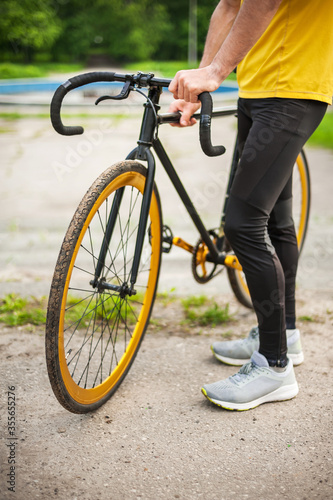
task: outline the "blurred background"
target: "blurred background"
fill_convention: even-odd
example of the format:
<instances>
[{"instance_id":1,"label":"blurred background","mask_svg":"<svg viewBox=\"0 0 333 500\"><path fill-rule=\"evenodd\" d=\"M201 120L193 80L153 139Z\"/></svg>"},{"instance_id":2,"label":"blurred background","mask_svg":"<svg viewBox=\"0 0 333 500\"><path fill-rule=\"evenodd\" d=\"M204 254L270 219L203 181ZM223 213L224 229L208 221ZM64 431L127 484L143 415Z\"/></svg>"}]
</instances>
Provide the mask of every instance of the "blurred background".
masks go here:
<instances>
[{"instance_id":1,"label":"blurred background","mask_svg":"<svg viewBox=\"0 0 333 500\"><path fill-rule=\"evenodd\" d=\"M134 0L0 0L0 138L1 158L0 183L0 297L10 293L47 295L55 263L62 239L76 206L93 180L110 165L124 158L135 145L138 137L143 101L142 97L134 94L127 100L117 103L108 101L94 107L95 98L110 91L110 86L79 89L64 99L63 119L65 124L85 126L84 136L62 137L55 133L49 120L49 107L53 93L61 82L76 74L97 69L126 72L145 71L172 78L179 69L197 66L202 53L209 21L218 0ZM228 151L223 157L208 159L200 150L197 127L179 130L168 126L160 127L160 136L201 217L210 229L218 226L236 132L236 118L213 120L213 144L223 143ZM333 289L332 274L326 271L332 268L333 213L331 207L331 194L333 131L333 113L328 113L311 139L307 150L312 174L313 200L309 236L303 255L299 276L300 287ZM204 289L192 279L189 255L177 247L165 259L165 272L161 272L160 291L176 290L179 294L230 294L227 278L213 280ZM157 183L161 195L164 220L174 232L192 244L196 243L198 236L164 172L157 168ZM237 104L237 77L233 72L214 96L214 107ZM167 112L173 96L167 91L161 96L162 112Z\"/></svg>"},{"instance_id":2,"label":"blurred background","mask_svg":"<svg viewBox=\"0 0 333 500\"><path fill-rule=\"evenodd\" d=\"M52 70L76 70L84 66L126 66L139 62L166 61L176 63L171 65L168 72L172 75L175 67L183 68L184 64L195 65L202 54L205 38L210 17L217 3L216 0L199 1L195 0L156 0L152 2L148 0L66 0L2 0L0 8L0 78L45 76ZM25 68L15 66L20 63L25 63Z\"/></svg>"}]
</instances>

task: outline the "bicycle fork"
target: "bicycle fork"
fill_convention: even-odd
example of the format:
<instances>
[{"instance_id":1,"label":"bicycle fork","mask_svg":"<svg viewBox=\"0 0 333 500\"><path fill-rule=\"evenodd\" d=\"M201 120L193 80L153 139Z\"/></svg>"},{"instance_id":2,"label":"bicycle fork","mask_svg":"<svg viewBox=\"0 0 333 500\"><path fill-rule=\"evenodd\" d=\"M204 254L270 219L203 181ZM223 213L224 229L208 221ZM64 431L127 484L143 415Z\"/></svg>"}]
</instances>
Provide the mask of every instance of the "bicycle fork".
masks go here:
<instances>
[{"instance_id":1,"label":"bicycle fork","mask_svg":"<svg viewBox=\"0 0 333 500\"><path fill-rule=\"evenodd\" d=\"M95 271L94 280L90 281L90 284L101 292L107 289L118 293L123 298L127 295L131 296L137 293L134 288L137 278L142 253L143 245L148 219L153 189L156 166L154 157L150 150L153 142L153 138L156 124L156 115L153 109L146 103L146 107L143 119L138 145L126 158L128 160L133 160L137 159L147 161L147 176L145 184L140 212L140 216L133 260L132 267L130 274L130 284L125 282L120 285L108 283L101 276L105 263L106 256L116 222L124 192L124 187L117 190L113 200L100 251ZM160 93L160 89L154 88L150 90L150 97L156 108Z\"/></svg>"}]
</instances>

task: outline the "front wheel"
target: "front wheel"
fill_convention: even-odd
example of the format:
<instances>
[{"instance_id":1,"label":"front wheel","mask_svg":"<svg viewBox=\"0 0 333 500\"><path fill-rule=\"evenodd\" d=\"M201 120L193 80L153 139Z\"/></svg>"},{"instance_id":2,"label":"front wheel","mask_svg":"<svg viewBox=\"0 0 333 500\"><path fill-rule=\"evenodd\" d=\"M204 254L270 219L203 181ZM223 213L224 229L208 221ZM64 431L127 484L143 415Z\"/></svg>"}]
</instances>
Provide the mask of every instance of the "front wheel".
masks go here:
<instances>
[{"instance_id":1,"label":"front wheel","mask_svg":"<svg viewBox=\"0 0 333 500\"><path fill-rule=\"evenodd\" d=\"M50 291L46 328L46 356L48 373L53 390L60 403L71 412L84 413L94 410L103 404L117 389L126 375L137 353L147 327L155 298L161 260L162 218L158 190L154 186L143 248L135 288L136 294L129 293L131 272L147 170L140 163L133 161L123 161L109 168L95 181L82 200L70 224L60 251ZM98 286L95 277L96 267L103 262ZM112 218L113 222L110 232L108 221Z\"/></svg>"},{"instance_id":2,"label":"front wheel","mask_svg":"<svg viewBox=\"0 0 333 500\"><path fill-rule=\"evenodd\" d=\"M299 250L300 253L303 247L307 231L309 218L311 197L310 184L310 175L307 160L304 151L302 150L296 161L293 171L293 215L295 226ZM251 308L253 307L246 280L244 273L242 271L232 268L227 268L228 277L232 289L238 301L246 307Z\"/></svg>"}]
</instances>

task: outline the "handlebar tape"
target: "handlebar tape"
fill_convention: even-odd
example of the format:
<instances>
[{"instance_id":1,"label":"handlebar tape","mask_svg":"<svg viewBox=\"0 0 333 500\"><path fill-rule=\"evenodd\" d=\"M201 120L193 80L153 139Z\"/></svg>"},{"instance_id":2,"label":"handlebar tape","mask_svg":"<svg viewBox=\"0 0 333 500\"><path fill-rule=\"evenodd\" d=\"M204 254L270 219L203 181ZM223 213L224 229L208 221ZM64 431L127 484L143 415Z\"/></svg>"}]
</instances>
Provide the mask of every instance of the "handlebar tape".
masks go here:
<instances>
[{"instance_id":1,"label":"handlebar tape","mask_svg":"<svg viewBox=\"0 0 333 500\"><path fill-rule=\"evenodd\" d=\"M52 99L50 111L51 121L54 128L59 134L69 136L82 134L84 131L83 127L79 126L64 126L61 119L60 112L63 99L69 91L82 86L99 81L106 81L110 82L114 81L114 77L115 73L109 72L90 72L92 73L87 73L71 78L58 87Z\"/></svg>"},{"instance_id":2,"label":"handlebar tape","mask_svg":"<svg viewBox=\"0 0 333 500\"><path fill-rule=\"evenodd\" d=\"M204 153L208 156L218 156L224 154L226 150L224 146L213 146L211 140L211 126L212 104L212 100L211 96L209 92L202 92L198 97L201 102L200 129L199 134L201 147Z\"/></svg>"}]
</instances>

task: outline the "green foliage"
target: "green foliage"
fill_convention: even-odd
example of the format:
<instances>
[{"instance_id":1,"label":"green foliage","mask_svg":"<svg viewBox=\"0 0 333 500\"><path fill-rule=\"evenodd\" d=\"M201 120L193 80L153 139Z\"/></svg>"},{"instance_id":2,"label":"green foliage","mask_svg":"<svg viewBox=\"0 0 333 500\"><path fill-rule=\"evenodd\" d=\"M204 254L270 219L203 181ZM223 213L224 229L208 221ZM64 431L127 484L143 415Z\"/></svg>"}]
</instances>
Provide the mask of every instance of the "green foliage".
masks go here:
<instances>
[{"instance_id":1,"label":"green foliage","mask_svg":"<svg viewBox=\"0 0 333 500\"><path fill-rule=\"evenodd\" d=\"M222 309L215 301L207 306L209 307L204 307L209 301L208 297L202 296L198 297L194 296L187 299L182 300L182 304L184 309L186 321L192 324L197 324L203 326L214 326L227 323L232 320L232 318L229 312L229 303Z\"/></svg>"},{"instance_id":2,"label":"green foliage","mask_svg":"<svg viewBox=\"0 0 333 500\"><path fill-rule=\"evenodd\" d=\"M141 71L144 72L151 72L158 76L167 78L171 78L179 71L185 69L192 69L194 66L189 65L187 61L161 61L145 60L138 62L125 64L125 69L131 72Z\"/></svg>"},{"instance_id":3,"label":"green foliage","mask_svg":"<svg viewBox=\"0 0 333 500\"><path fill-rule=\"evenodd\" d=\"M17 326L29 324L36 325L40 325L45 324L46 318L46 308L45 299L39 299L33 298L29 300L21 297L15 294L7 294L0 302L0 321L10 326Z\"/></svg>"},{"instance_id":4,"label":"green foliage","mask_svg":"<svg viewBox=\"0 0 333 500\"><path fill-rule=\"evenodd\" d=\"M188 48L188 28L189 6L188 0L151 1L147 0L77 0L1 0L0 9L0 58L4 61L16 61L29 60L48 61L53 60L66 62L77 61L87 62L90 55L100 54L109 56L109 61L121 64L127 61L154 60L186 60ZM200 58L202 52L210 17L216 5L216 0L207 0L198 4L198 49Z\"/></svg>"},{"instance_id":5,"label":"green foliage","mask_svg":"<svg viewBox=\"0 0 333 500\"><path fill-rule=\"evenodd\" d=\"M7 294L0 302L0 322L4 323L9 326L18 326L30 324L35 325L44 325L46 321L46 298L38 299L34 297L30 298L23 298L16 294ZM104 317L113 318L117 318L118 314L118 305L108 296L100 298L98 302L87 299L82 300L73 296L69 296L66 305L66 319L67 323L77 323L82 327L87 326L91 320L92 315L95 315L96 320L100 320ZM137 294L134 296L130 297L126 303L122 305L121 315L126 318L130 323L134 324L143 301L143 294Z\"/></svg>"},{"instance_id":6,"label":"green foliage","mask_svg":"<svg viewBox=\"0 0 333 500\"><path fill-rule=\"evenodd\" d=\"M0 29L0 41L2 45L10 44L15 52L22 52L26 59L30 59L31 55L34 50L44 50L51 47L59 36L61 32L61 22L55 14L55 9L50 1L46 0L1 0Z\"/></svg>"},{"instance_id":7,"label":"green foliage","mask_svg":"<svg viewBox=\"0 0 333 500\"><path fill-rule=\"evenodd\" d=\"M308 142L310 145L323 147L333 149L333 112L327 112L318 128L310 138Z\"/></svg>"},{"instance_id":8,"label":"green foliage","mask_svg":"<svg viewBox=\"0 0 333 500\"><path fill-rule=\"evenodd\" d=\"M79 328L87 327L91 322L93 316L96 321L104 318L108 318L108 320L117 319L119 315L119 299L113 299L111 295L106 294L105 296L101 295L96 304L96 299L81 299L74 296L70 296L67 298L66 309L66 316L65 316L67 324L73 324L77 323ZM138 293L136 295L128 298L121 306L121 313L123 318L126 318L129 323L134 324L136 323L137 317L143 301L143 295Z\"/></svg>"},{"instance_id":9,"label":"green foliage","mask_svg":"<svg viewBox=\"0 0 333 500\"><path fill-rule=\"evenodd\" d=\"M301 321L308 322L313 322L315 321L311 316L307 315L302 315L304 316L300 316L298 319Z\"/></svg>"},{"instance_id":10,"label":"green foliage","mask_svg":"<svg viewBox=\"0 0 333 500\"><path fill-rule=\"evenodd\" d=\"M28 78L40 77L44 76L43 71L39 68L33 65L27 65L8 63L0 63L0 79Z\"/></svg>"},{"instance_id":11,"label":"green foliage","mask_svg":"<svg viewBox=\"0 0 333 500\"><path fill-rule=\"evenodd\" d=\"M38 64L28 64L10 63L4 62L6 63L0 63L0 79L30 78L38 78L42 77L47 76L53 73L70 73L74 74L79 71L82 70L83 66L82 64L46 63Z\"/></svg>"},{"instance_id":12,"label":"green foliage","mask_svg":"<svg viewBox=\"0 0 333 500\"><path fill-rule=\"evenodd\" d=\"M185 310L186 311L187 311L193 308L197 308L202 306L207 303L208 299L207 297L202 295L203 296L191 296L187 298L182 300L181 302Z\"/></svg>"}]
</instances>

